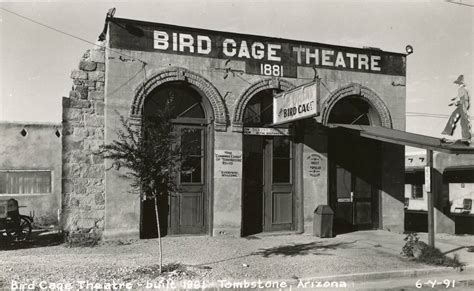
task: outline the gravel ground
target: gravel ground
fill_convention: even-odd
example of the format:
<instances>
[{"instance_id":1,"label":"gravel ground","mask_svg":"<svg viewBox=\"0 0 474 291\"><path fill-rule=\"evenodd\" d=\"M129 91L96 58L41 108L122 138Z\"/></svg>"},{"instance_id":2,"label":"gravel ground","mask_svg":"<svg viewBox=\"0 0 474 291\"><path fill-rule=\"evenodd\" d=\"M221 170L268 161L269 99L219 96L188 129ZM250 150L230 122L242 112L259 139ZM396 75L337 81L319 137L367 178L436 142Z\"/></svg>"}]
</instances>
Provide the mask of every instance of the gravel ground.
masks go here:
<instances>
[{"instance_id":1,"label":"gravel ground","mask_svg":"<svg viewBox=\"0 0 474 291\"><path fill-rule=\"evenodd\" d=\"M177 269L172 268L162 276L157 276L158 248L158 241L154 239L117 243L103 243L95 247L83 247L69 248L65 244L57 245L49 243L28 248L0 251L0 287L6 287L10 287L12 280L24 283L45 281L55 283L75 283L77 288L78 281L103 282L130 282L135 287L165 279L178 280L193 279L212 282L219 280L273 280L306 278L332 275L423 268L431 267L413 262L399 255L405 236L384 231L366 231L341 235L328 239L322 239L307 235L256 236L247 238L228 238L203 236L169 237L163 238L164 264L180 263ZM449 235L440 245L449 250L458 246L449 242L455 241L459 246L474 245L472 235L461 239ZM460 257L474 263L474 253L468 253L464 248Z\"/></svg>"}]
</instances>

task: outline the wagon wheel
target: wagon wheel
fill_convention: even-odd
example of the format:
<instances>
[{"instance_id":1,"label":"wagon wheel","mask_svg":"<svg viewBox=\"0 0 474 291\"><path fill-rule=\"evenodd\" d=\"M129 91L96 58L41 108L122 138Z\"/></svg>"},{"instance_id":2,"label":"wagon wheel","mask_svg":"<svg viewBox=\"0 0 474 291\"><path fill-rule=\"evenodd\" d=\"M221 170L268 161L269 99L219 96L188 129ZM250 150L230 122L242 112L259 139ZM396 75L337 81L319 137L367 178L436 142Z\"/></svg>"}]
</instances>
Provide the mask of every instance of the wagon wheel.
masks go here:
<instances>
[{"instance_id":1,"label":"wagon wheel","mask_svg":"<svg viewBox=\"0 0 474 291\"><path fill-rule=\"evenodd\" d=\"M32 228L30 220L25 216L21 215L20 218L20 224L19 229L14 228L16 227L7 228L6 231L7 236L14 239L18 241L23 241L28 240L31 234Z\"/></svg>"}]
</instances>

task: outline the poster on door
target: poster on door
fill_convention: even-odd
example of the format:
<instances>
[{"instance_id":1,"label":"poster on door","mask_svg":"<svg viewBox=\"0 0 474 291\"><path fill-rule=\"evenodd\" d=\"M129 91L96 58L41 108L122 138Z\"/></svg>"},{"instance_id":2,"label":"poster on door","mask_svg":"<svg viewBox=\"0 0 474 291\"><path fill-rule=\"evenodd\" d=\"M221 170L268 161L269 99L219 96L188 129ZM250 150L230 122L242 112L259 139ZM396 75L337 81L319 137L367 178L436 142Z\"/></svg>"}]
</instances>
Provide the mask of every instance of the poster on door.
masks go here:
<instances>
[{"instance_id":1,"label":"poster on door","mask_svg":"<svg viewBox=\"0 0 474 291\"><path fill-rule=\"evenodd\" d=\"M321 176L323 171L325 170L325 163L326 163L322 156L316 153L304 153L303 160L303 174L304 178L317 178Z\"/></svg>"},{"instance_id":2,"label":"poster on door","mask_svg":"<svg viewBox=\"0 0 474 291\"><path fill-rule=\"evenodd\" d=\"M215 150L214 155L215 174L215 178L242 178L242 151L234 150Z\"/></svg>"}]
</instances>

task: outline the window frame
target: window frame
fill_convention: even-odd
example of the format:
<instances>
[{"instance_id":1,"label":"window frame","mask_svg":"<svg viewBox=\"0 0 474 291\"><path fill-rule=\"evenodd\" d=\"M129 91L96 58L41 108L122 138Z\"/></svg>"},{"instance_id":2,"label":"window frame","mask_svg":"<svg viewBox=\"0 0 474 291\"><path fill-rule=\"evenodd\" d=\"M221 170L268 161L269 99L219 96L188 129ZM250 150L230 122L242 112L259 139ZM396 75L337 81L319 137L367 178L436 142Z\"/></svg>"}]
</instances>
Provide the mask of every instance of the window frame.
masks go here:
<instances>
[{"instance_id":1,"label":"window frame","mask_svg":"<svg viewBox=\"0 0 474 291\"><path fill-rule=\"evenodd\" d=\"M416 200L420 200L424 199L424 184L422 183L418 183L416 184L411 184L411 197L409 198ZM416 187L421 187L421 197L417 196L417 191L414 191L418 188Z\"/></svg>"},{"instance_id":2,"label":"window frame","mask_svg":"<svg viewBox=\"0 0 474 291\"><path fill-rule=\"evenodd\" d=\"M17 172L49 172L50 182L50 192L32 193L0 193L0 197L15 197L36 196L40 196L49 195L53 194L54 190L54 170L50 169L0 169L0 173Z\"/></svg>"}]
</instances>

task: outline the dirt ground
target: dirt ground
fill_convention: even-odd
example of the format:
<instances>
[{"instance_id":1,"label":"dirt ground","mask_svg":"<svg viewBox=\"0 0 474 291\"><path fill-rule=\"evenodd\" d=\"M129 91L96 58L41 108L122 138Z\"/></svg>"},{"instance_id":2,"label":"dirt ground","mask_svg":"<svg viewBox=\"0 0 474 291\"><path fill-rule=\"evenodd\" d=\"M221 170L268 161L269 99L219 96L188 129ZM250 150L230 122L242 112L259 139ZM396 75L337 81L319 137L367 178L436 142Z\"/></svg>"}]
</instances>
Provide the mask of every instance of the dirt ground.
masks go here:
<instances>
[{"instance_id":1,"label":"dirt ground","mask_svg":"<svg viewBox=\"0 0 474 291\"><path fill-rule=\"evenodd\" d=\"M154 239L125 242L106 242L94 247L79 247L71 248L54 240L46 241L18 249L12 248L0 251L0 287L10 288L12 283L38 283L42 281L49 283L70 283L78 287L79 281L100 282L127 282L136 287L168 279L176 280L193 279L203 282L215 282L219 280L279 280L305 278L345 274L427 268L432 268L415 262L400 256L404 235L381 231L364 231L340 235L334 238L323 239L307 235L252 236L245 238L212 237L206 236L168 237L163 238L163 256L164 264L178 263L182 265L163 276L157 276L158 250L158 241ZM438 247L451 254L457 253L461 260L470 264L474 263L474 253L467 252L466 246L474 245L473 236L445 236L437 236Z\"/></svg>"}]
</instances>

